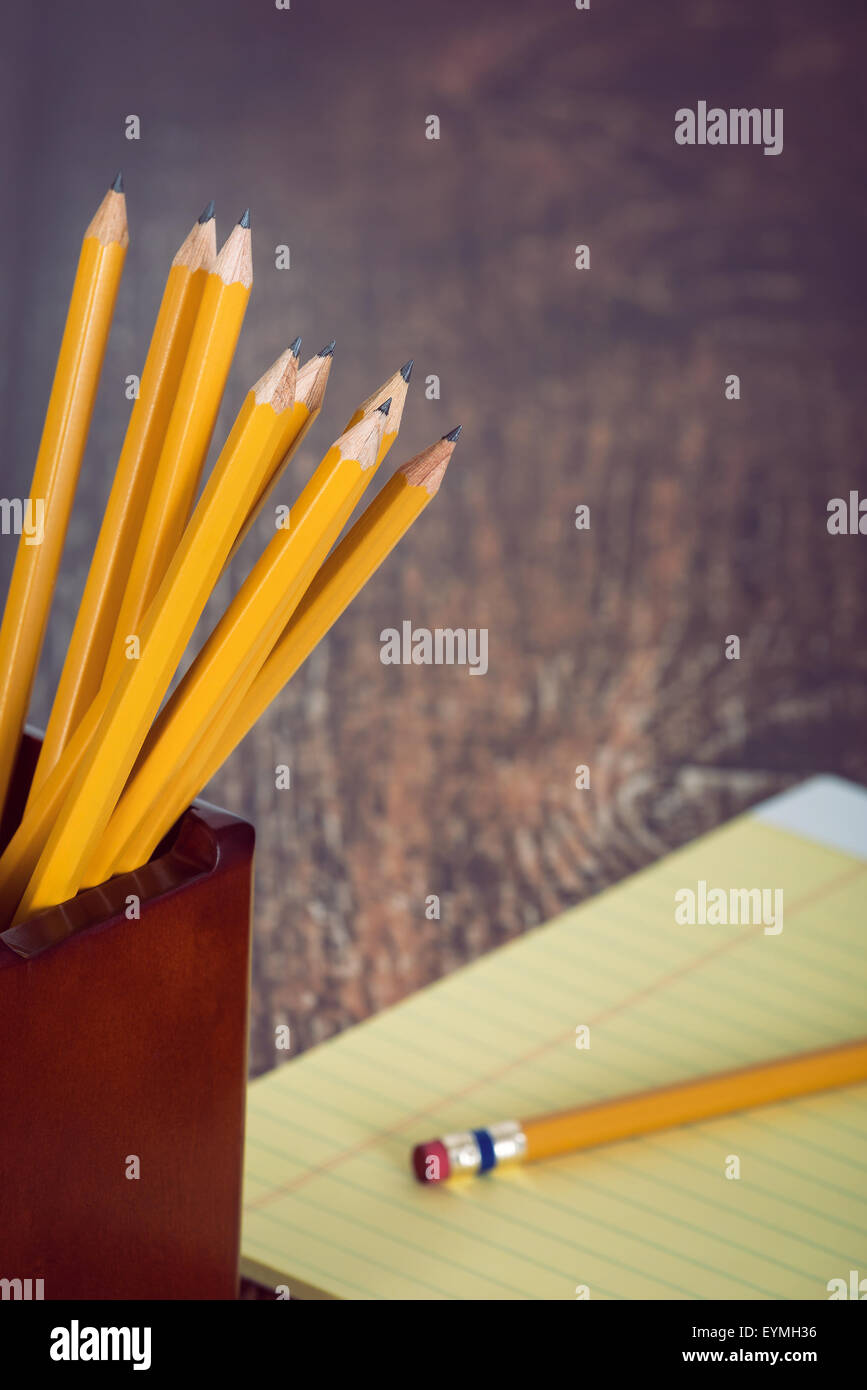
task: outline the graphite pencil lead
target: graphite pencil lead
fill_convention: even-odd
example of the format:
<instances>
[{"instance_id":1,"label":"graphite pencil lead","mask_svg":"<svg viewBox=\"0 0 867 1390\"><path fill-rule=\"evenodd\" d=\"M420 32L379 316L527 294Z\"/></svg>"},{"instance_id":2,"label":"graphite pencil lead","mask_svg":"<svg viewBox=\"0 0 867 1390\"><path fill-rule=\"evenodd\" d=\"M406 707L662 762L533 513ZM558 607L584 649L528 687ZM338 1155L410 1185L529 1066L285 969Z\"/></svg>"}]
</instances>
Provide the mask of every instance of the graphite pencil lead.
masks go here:
<instances>
[{"instance_id":1,"label":"graphite pencil lead","mask_svg":"<svg viewBox=\"0 0 867 1390\"><path fill-rule=\"evenodd\" d=\"M321 349L317 355L324 358L333 355L336 345L336 340L331 340L326 346Z\"/></svg>"},{"instance_id":2,"label":"graphite pencil lead","mask_svg":"<svg viewBox=\"0 0 867 1390\"><path fill-rule=\"evenodd\" d=\"M458 424L453 430L442 436L442 439L449 442L455 442L458 438L462 430L462 425Z\"/></svg>"},{"instance_id":3,"label":"graphite pencil lead","mask_svg":"<svg viewBox=\"0 0 867 1390\"><path fill-rule=\"evenodd\" d=\"M379 412L386 416L388 415L391 405L391 397L390 397L377 408Z\"/></svg>"},{"instance_id":4,"label":"graphite pencil lead","mask_svg":"<svg viewBox=\"0 0 867 1390\"><path fill-rule=\"evenodd\" d=\"M215 203L212 198L203 210L198 219L199 224L204 224L215 217Z\"/></svg>"},{"instance_id":5,"label":"graphite pencil lead","mask_svg":"<svg viewBox=\"0 0 867 1390\"><path fill-rule=\"evenodd\" d=\"M238 225L245 229L249 229L251 224L250 217L250 210L248 207L244 212L239 220Z\"/></svg>"},{"instance_id":6,"label":"graphite pencil lead","mask_svg":"<svg viewBox=\"0 0 867 1390\"><path fill-rule=\"evenodd\" d=\"M289 351L292 352L297 360L300 356L300 351L302 340L300 334L289 346Z\"/></svg>"},{"instance_id":7,"label":"graphite pencil lead","mask_svg":"<svg viewBox=\"0 0 867 1390\"><path fill-rule=\"evenodd\" d=\"M110 186L110 190L121 194L124 190L122 170L119 170Z\"/></svg>"},{"instance_id":8,"label":"graphite pencil lead","mask_svg":"<svg viewBox=\"0 0 867 1390\"><path fill-rule=\"evenodd\" d=\"M377 411L384 400L390 400L389 425L388 433L391 441L395 438L399 431L408 391L408 381L412 364L411 362L395 372L355 409L352 419L359 419L363 416Z\"/></svg>"},{"instance_id":9,"label":"graphite pencil lead","mask_svg":"<svg viewBox=\"0 0 867 1390\"><path fill-rule=\"evenodd\" d=\"M121 174L119 172L110 188L103 197L85 232L85 238L93 237L98 240L105 246L115 242L125 249L129 242L126 212L126 207Z\"/></svg>"},{"instance_id":10,"label":"graphite pencil lead","mask_svg":"<svg viewBox=\"0 0 867 1390\"><path fill-rule=\"evenodd\" d=\"M276 414L286 409L294 401L297 370L297 362L291 350L286 348L251 388L257 404L270 402Z\"/></svg>"},{"instance_id":11,"label":"graphite pencil lead","mask_svg":"<svg viewBox=\"0 0 867 1390\"><path fill-rule=\"evenodd\" d=\"M361 465L363 471L376 466L379 448L386 425L384 413L377 411L363 418L340 436L336 444L343 458L352 457Z\"/></svg>"},{"instance_id":12,"label":"graphite pencil lead","mask_svg":"<svg viewBox=\"0 0 867 1390\"><path fill-rule=\"evenodd\" d=\"M400 368L400 374L405 382L409 383L414 363L414 359L410 359Z\"/></svg>"},{"instance_id":13,"label":"graphite pencil lead","mask_svg":"<svg viewBox=\"0 0 867 1390\"><path fill-rule=\"evenodd\" d=\"M318 412L324 396L333 360L331 355L317 354L306 362L299 370L296 391L296 401L305 405L311 415Z\"/></svg>"},{"instance_id":14,"label":"graphite pencil lead","mask_svg":"<svg viewBox=\"0 0 867 1390\"><path fill-rule=\"evenodd\" d=\"M208 271L216 258L215 222L213 216L205 217L207 210L198 218L173 259L172 266L186 266L192 273L202 267Z\"/></svg>"},{"instance_id":15,"label":"graphite pencil lead","mask_svg":"<svg viewBox=\"0 0 867 1390\"><path fill-rule=\"evenodd\" d=\"M454 449L454 437L458 431L452 431L450 436L445 436L409 461L398 470L410 485L424 487L432 497L438 491Z\"/></svg>"},{"instance_id":16,"label":"graphite pencil lead","mask_svg":"<svg viewBox=\"0 0 867 1390\"><path fill-rule=\"evenodd\" d=\"M240 281L246 288L252 287L253 273L251 251L251 233L239 223L233 227L213 265L212 272L220 276L225 285Z\"/></svg>"}]
</instances>

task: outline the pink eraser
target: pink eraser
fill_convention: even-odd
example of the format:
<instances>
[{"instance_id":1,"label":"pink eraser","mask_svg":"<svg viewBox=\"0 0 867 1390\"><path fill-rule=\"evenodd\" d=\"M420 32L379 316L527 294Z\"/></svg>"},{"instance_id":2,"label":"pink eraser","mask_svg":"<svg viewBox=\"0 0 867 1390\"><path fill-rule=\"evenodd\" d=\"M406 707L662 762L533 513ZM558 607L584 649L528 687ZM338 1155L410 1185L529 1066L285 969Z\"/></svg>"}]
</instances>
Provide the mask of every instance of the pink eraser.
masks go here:
<instances>
[{"instance_id":1,"label":"pink eraser","mask_svg":"<svg viewBox=\"0 0 867 1390\"><path fill-rule=\"evenodd\" d=\"M415 1146L412 1153L412 1163L416 1178L423 1183L435 1183L447 1179L450 1174L450 1165L447 1150L440 1140L433 1140Z\"/></svg>"}]
</instances>

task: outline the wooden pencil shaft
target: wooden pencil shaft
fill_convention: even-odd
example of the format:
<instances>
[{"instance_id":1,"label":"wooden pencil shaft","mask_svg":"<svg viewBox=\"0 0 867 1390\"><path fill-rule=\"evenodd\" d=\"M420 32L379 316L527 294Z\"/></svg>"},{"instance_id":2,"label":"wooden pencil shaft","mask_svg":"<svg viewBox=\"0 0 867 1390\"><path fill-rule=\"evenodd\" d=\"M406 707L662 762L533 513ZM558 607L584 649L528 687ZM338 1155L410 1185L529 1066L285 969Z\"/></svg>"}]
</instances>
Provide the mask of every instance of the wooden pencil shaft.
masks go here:
<instances>
[{"instance_id":1,"label":"wooden pencil shaft","mask_svg":"<svg viewBox=\"0 0 867 1390\"><path fill-rule=\"evenodd\" d=\"M260 515L320 412L334 356L330 353L325 357L317 357L309 360L299 373L296 406L298 422L291 431L282 454L276 458L268 480L261 490L240 533L230 559L234 557L256 519ZM386 428L383 434L377 459L377 466L381 464L398 436L408 386L406 378L397 372L365 402L355 410L344 428L344 433L376 410L387 400L391 401Z\"/></svg>"},{"instance_id":2,"label":"wooden pencil shaft","mask_svg":"<svg viewBox=\"0 0 867 1390\"><path fill-rule=\"evenodd\" d=\"M138 634L143 618L171 562L186 525L194 501L250 295L252 280L249 246L250 232L236 225L206 280L183 370L158 461L151 492L130 569L113 640L113 649L122 653L127 637Z\"/></svg>"},{"instance_id":3,"label":"wooden pencil shaft","mask_svg":"<svg viewBox=\"0 0 867 1390\"><path fill-rule=\"evenodd\" d=\"M316 357L305 363L298 373L295 403L291 419L287 419L286 433L279 443L267 475L245 520L229 558L229 564L241 546L257 518L261 514L285 472L320 413L333 359L330 353L326 358Z\"/></svg>"},{"instance_id":4,"label":"wooden pencil shaft","mask_svg":"<svg viewBox=\"0 0 867 1390\"><path fill-rule=\"evenodd\" d=\"M21 535L0 633L0 807L4 804L28 710L75 493L128 242L123 194L108 192L86 232L83 241L30 490L30 499L44 504L42 543L34 545Z\"/></svg>"},{"instance_id":5,"label":"wooden pencil shaft","mask_svg":"<svg viewBox=\"0 0 867 1390\"><path fill-rule=\"evenodd\" d=\"M115 686L122 677L128 664L121 649L112 652L108 676L95 699L80 722L51 773L28 804L24 819L0 859L0 922L9 921L18 907L50 835L60 817L63 806L107 709ZM222 474L228 471L228 461L234 457L244 428L256 405L265 406L278 393L279 416L275 420L275 430L279 430L283 411L291 408L285 393L291 383L292 372L288 354L283 354L248 394L196 510L200 518L206 499L218 485ZM179 551L190 545L194 532L189 527ZM250 483L258 485L258 470L250 469Z\"/></svg>"},{"instance_id":6,"label":"wooden pencil shaft","mask_svg":"<svg viewBox=\"0 0 867 1390\"><path fill-rule=\"evenodd\" d=\"M127 662L83 757L32 876L15 919L64 900L79 890L80 876L101 837L164 694L219 574L260 480L259 468L269 459L281 421L269 402L257 402L255 389L247 397L143 626L139 659Z\"/></svg>"},{"instance_id":7,"label":"wooden pencil shaft","mask_svg":"<svg viewBox=\"0 0 867 1390\"><path fill-rule=\"evenodd\" d=\"M386 484L358 521L320 568L262 668L245 701L242 717L243 736L287 683L376 571L435 494L425 486L410 484L400 469Z\"/></svg>"},{"instance_id":8,"label":"wooden pencil shaft","mask_svg":"<svg viewBox=\"0 0 867 1390\"><path fill-rule=\"evenodd\" d=\"M138 867L146 863L175 822L201 791L200 779L195 769L207 751L225 750L219 757L220 764L236 745L234 733L239 710L246 710L252 678L251 671L262 658L262 652L267 646L268 635L247 661L239 679L228 686L212 713L202 743L196 746L192 773L189 765L192 759L166 772L161 780L160 791L149 806L136 806L137 823L131 831L121 830L126 836L124 844L115 852L112 844L108 855L95 857L85 877L102 880L126 871L126 865Z\"/></svg>"},{"instance_id":9,"label":"wooden pencil shaft","mask_svg":"<svg viewBox=\"0 0 867 1390\"><path fill-rule=\"evenodd\" d=\"M400 428L408 390L408 379L400 369L392 375L382 386L356 408L346 425L345 430L350 429L363 418L376 410L387 400L391 401L386 426L380 446L380 456L377 463L382 462L397 438Z\"/></svg>"},{"instance_id":10,"label":"wooden pencil shaft","mask_svg":"<svg viewBox=\"0 0 867 1390\"><path fill-rule=\"evenodd\" d=\"M195 223L170 268L124 441L30 790L32 800L99 689L117 619L159 452L162 446L214 251L214 222Z\"/></svg>"},{"instance_id":11,"label":"wooden pencil shaft","mask_svg":"<svg viewBox=\"0 0 867 1390\"><path fill-rule=\"evenodd\" d=\"M261 644L243 680L236 683L213 708L193 747L180 762L164 764L162 784L151 793L150 803L140 798L138 821L111 862L110 872L118 873L146 862L180 814L197 796L331 626L436 491L454 444L442 441L419 457L436 473L433 489L419 480L408 487L404 470L398 470L314 577L276 644ZM366 409L355 411L348 428L379 409L391 387L400 388L399 401L405 398L406 378L399 372L366 402ZM377 467L387 453L398 432L385 428L377 456ZM92 867L91 873L109 873L107 856ZM416 459L404 467L413 469Z\"/></svg>"},{"instance_id":12,"label":"wooden pencil shaft","mask_svg":"<svg viewBox=\"0 0 867 1390\"><path fill-rule=\"evenodd\" d=\"M599 1103L573 1111L539 1117L524 1122L529 1162L666 1128L699 1121L867 1079L867 1039L859 1039L839 1046L807 1053Z\"/></svg>"},{"instance_id":13,"label":"wooden pencil shaft","mask_svg":"<svg viewBox=\"0 0 867 1390\"><path fill-rule=\"evenodd\" d=\"M144 864L183 810L198 794L292 676L432 499L454 446L442 441L422 456L427 462L420 481L409 482L405 469L413 473L414 460L393 475L316 574L276 644L247 688L235 689L215 713L192 754L167 774L157 796L142 811L139 821L112 866L113 874Z\"/></svg>"},{"instance_id":14,"label":"wooden pencil shaft","mask_svg":"<svg viewBox=\"0 0 867 1390\"><path fill-rule=\"evenodd\" d=\"M277 693L276 688L263 704L257 698L255 683L238 687L215 709L202 732L195 750L174 771L149 816L144 810L140 823L115 861L114 872L120 872L122 863L144 863L184 808L194 799ZM378 468L397 439L408 388L410 363L394 374L355 410L346 425L344 433L379 410L387 400L390 404L376 460ZM317 414L324 394L332 359L330 352L325 358L310 359L299 375L299 386L305 399L316 405ZM273 476L269 486L257 502L235 548L240 544L254 517L272 492L280 473L297 448L298 440ZM318 375L301 385L307 374L316 369L319 363ZM251 719L247 719L247 712L256 706L259 712ZM239 735L228 742L237 721ZM280 689L289 678L287 674L278 684Z\"/></svg>"},{"instance_id":15,"label":"wooden pencil shaft","mask_svg":"<svg viewBox=\"0 0 867 1390\"><path fill-rule=\"evenodd\" d=\"M331 447L292 510L292 525L273 539L197 657L152 730L135 771L108 826L83 867L86 883L103 882L139 821L141 808L150 806L169 771L181 765L200 739L202 725L214 709L219 709L230 687L249 684L375 472L375 457L385 419L379 412Z\"/></svg>"},{"instance_id":16,"label":"wooden pencil shaft","mask_svg":"<svg viewBox=\"0 0 867 1390\"><path fill-rule=\"evenodd\" d=\"M254 523L263 510L278 481L280 474L293 458L317 416L311 414L303 402L296 401L291 412L291 419L287 421L286 434L278 441L270 465L267 483L261 490L242 525L227 564L231 563Z\"/></svg>"},{"instance_id":17,"label":"wooden pencil shaft","mask_svg":"<svg viewBox=\"0 0 867 1390\"><path fill-rule=\"evenodd\" d=\"M99 727L110 697L110 686L105 683L72 734L51 773L46 776L37 794L27 802L24 818L0 858L0 928L11 924L40 856L59 817L82 761Z\"/></svg>"}]
</instances>

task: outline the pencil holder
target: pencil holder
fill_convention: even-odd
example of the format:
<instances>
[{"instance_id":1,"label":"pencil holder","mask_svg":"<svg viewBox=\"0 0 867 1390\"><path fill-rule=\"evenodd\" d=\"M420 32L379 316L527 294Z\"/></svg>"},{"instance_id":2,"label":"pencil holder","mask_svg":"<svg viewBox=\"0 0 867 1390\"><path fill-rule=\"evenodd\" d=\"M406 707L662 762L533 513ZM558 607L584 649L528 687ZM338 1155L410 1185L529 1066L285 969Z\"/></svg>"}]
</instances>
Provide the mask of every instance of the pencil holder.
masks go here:
<instances>
[{"instance_id":1,"label":"pencil holder","mask_svg":"<svg viewBox=\"0 0 867 1390\"><path fill-rule=\"evenodd\" d=\"M55 1299L231 1299L237 1295L247 1046L253 828L226 813L197 802L149 863L0 934L0 1282L1 1296ZM22 810L40 743L30 733L23 742L5 824L0 831L5 844Z\"/></svg>"}]
</instances>

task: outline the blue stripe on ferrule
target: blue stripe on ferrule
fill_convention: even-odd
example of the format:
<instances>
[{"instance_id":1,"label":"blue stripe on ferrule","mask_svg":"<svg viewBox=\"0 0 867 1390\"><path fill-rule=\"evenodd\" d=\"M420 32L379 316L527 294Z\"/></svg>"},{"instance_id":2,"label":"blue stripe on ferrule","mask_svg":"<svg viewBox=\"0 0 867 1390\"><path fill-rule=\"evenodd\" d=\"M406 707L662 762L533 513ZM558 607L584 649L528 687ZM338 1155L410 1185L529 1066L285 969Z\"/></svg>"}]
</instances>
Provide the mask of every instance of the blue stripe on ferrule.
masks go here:
<instances>
[{"instance_id":1,"label":"blue stripe on ferrule","mask_svg":"<svg viewBox=\"0 0 867 1390\"><path fill-rule=\"evenodd\" d=\"M487 1129L480 1129L472 1131L479 1147L480 1161L478 1173L482 1174L491 1170L497 1166L496 1152L493 1139Z\"/></svg>"}]
</instances>

